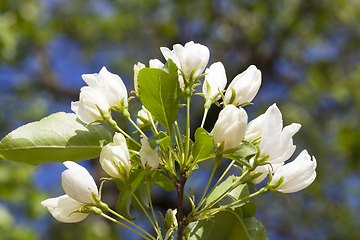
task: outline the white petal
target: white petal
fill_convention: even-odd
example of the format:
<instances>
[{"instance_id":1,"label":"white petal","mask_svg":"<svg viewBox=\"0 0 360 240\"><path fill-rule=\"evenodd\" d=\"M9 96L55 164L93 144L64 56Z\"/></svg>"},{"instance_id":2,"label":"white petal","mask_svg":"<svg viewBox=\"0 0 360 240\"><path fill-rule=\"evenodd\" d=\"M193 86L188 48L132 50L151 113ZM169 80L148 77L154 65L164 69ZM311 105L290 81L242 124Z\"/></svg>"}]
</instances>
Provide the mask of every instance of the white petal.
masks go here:
<instances>
[{"instance_id":1,"label":"white petal","mask_svg":"<svg viewBox=\"0 0 360 240\"><path fill-rule=\"evenodd\" d=\"M87 217L89 215L86 213L72 213L81 209L81 203L71 198L67 195L63 195L56 198L52 198L42 201L41 204L49 210L53 217L59 221L67 223L72 223L81 221Z\"/></svg>"}]
</instances>

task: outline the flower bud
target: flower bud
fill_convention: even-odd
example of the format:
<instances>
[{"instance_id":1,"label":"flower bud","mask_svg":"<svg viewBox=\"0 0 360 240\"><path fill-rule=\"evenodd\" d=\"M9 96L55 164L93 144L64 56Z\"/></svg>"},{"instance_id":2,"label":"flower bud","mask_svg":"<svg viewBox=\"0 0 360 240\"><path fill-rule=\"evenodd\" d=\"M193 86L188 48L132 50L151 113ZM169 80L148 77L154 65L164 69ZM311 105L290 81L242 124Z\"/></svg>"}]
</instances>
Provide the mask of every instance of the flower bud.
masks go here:
<instances>
[{"instance_id":1,"label":"flower bud","mask_svg":"<svg viewBox=\"0 0 360 240\"><path fill-rule=\"evenodd\" d=\"M88 213L85 213L75 212L78 211L82 208L82 203L75 200L71 198L67 195L63 195L58 197L48 199L41 202L42 206L46 207L55 219L61 222L70 223L80 222L88 216Z\"/></svg>"},{"instance_id":2,"label":"flower bud","mask_svg":"<svg viewBox=\"0 0 360 240\"><path fill-rule=\"evenodd\" d=\"M213 132L215 145L220 146L218 145L223 144L223 151L230 149L236 148L240 144L243 139L245 134L248 117L246 111L242 108L238 108L231 104L228 104L220 113L218 119L215 124Z\"/></svg>"},{"instance_id":3,"label":"flower bud","mask_svg":"<svg viewBox=\"0 0 360 240\"><path fill-rule=\"evenodd\" d=\"M147 122L151 121L150 120L149 116L153 118L154 120L154 118L148 110L143 106L142 105L142 109L136 114L141 118L137 118L136 123L140 128L141 128L145 127Z\"/></svg>"},{"instance_id":4,"label":"flower bud","mask_svg":"<svg viewBox=\"0 0 360 240\"><path fill-rule=\"evenodd\" d=\"M306 150L303 150L295 160L277 169L274 174L272 180L270 184L276 184L283 176L283 181L281 185L275 189L284 193L291 193L299 191L307 187L313 182L316 177L316 173L315 169L317 165L316 159L310 156Z\"/></svg>"},{"instance_id":5,"label":"flower bud","mask_svg":"<svg viewBox=\"0 0 360 240\"><path fill-rule=\"evenodd\" d=\"M87 74L82 76L84 80L88 78L92 75L92 78L95 77L99 78L98 79L101 84L101 90L107 99L110 106L121 107L123 107L120 101L123 101L126 107L127 105L127 101L128 97L127 90L121 78L117 75L109 72L106 68L107 67L103 67L100 71L99 74Z\"/></svg>"},{"instance_id":6,"label":"flower bud","mask_svg":"<svg viewBox=\"0 0 360 240\"><path fill-rule=\"evenodd\" d=\"M220 62L215 62L217 63L213 63L210 67L206 69L205 82L204 80L202 91L204 95L206 100L210 98L212 102L220 98L220 92L224 89L227 82L227 80L224 65Z\"/></svg>"},{"instance_id":7,"label":"flower bud","mask_svg":"<svg viewBox=\"0 0 360 240\"><path fill-rule=\"evenodd\" d=\"M154 149L152 149L148 141L148 139L146 136L142 135L141 138L141 142L142 146L139 152L140 154L141 162L144 167L149 166L150 166L152 170L158 167L160 159L158 153L158 147L157 147Z\"/></svg>"},{"instance_id":8,"label":"flower bud","mask_svg":"<svg viewBox=\"0 0 360 240\"><path fill-rule=\"evenodd\" d=\"M195 79L202 74L207 64L209 59L210 53L209 49L205 46L198 43L194 43L192 40L183 46L179 44L175 44L172 51L165 47L161 47L160 49L165 59L168 60L169 58L172 59L179 69L180 69L184 72L186 79L190 79L191 72L196 69L192 78Z\"/></svg>"},{"instance_id":9,"label":"flower bud","mask_svg":"<svg viewBox=\"0 0 360 240\"><path fill-rule=\"evenodd\" d=\"M251 102L257 93L260 87L261 83L261 72L253 65L251 65L243 72L235 77L229 85L225 94L225 104L231 103L237 106L249 102ZM235 92L235 96L232 95L232 88ZM233 102L230 102L233 97L235 97Z\"/></svg>"},{"instance_id":10,"label":"flower bud","mask_svg":"<svg viewBox=\"0 0 360 240\"><path fill-rule=\"evenodd\" d=\"M81 88L80 97L80 101L72 102L71 105L71 110L76 113L77 117L82 121L87 124L97 120L102 122L103 118L98 109L98 108L107 113L110 106L107 100L102 93L102 92L97 89L89 87L90 86L86 86ZM97 124L99 123L94 123Z\"/></svg>"},{"instance_id":11,"label":"flower bud","mask_svg":"<svg viewBox=\"0 0 360 240\"><path fill-rule=\"evenodd\" d=\"M67 195L72 198L82 203L87 203L91 204L95 202L92 197L92 192L98 198L98 190L96 184L94 180L88 171L83 167L74 162L70 161L67 161L63 163L68 169L63 172L61 176L62 178L62 186Z\"/></svg>"},{"instance_id":12,"label":"flower bud","mask_svg":"<svg viewBox=\"0 0 360 240\"><path fill-rule=\"evenodd\" d=\"M118 178L122 180L126 180L129 175L131 167L130 158L128 148L126 144L126 141L124 137L121 133L115 133L114 137L113 144L109 144L103 147L100 154L100 163L104 171L109 175L115 178Z\"/></svg>"}]
</instances>

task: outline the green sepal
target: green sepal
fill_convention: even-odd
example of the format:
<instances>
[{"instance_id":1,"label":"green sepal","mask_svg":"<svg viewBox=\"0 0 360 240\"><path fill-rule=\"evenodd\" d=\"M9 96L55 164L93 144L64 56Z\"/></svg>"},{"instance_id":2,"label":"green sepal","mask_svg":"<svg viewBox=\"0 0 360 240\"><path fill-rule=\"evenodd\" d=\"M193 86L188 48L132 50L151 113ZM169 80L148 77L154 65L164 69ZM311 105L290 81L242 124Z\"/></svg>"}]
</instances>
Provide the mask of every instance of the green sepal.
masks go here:
<instances>
[{"instance_id":1,"label":"green sepal","mask_svg":"<svg viewBox=\"0 0 360 240\"><path fill-rule=\"evenodd\" d=\"M252 167L249 161L252 158L258 153L258 150L256 146L251 143L247 141L242 141L240 145L238 147L223 152L223 157L232 159L233 160L248 168Z\"/></svg>"}]
</instances>

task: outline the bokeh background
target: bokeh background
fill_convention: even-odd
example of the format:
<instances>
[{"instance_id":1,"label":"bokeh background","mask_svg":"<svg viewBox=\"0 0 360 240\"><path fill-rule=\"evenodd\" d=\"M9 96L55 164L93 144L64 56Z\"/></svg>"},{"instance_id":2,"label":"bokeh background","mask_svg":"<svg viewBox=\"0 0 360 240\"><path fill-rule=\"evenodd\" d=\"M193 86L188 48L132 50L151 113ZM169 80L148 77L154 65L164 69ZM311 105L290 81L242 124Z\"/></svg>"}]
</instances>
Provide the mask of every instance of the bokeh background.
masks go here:
<instances>
[{"instance_id":1,"label":"bokeh background","mask_svg":"<svg viewBox=\"0 0 360 240\"><path fill-rule=\"evenodd\" d=\"M164 60L159 50L161 46L171 47L176 43L184 44L191 40L207 46L211 52L210 63L221 61L225 66L229 82L253 63L262 71L263 83L253 105L245 107L251 119L264 112L275 101L282 111L285 126L295 121L302 124L301 131L294 136L294 143L298 146L294 157L304 148L318 160L317 178L311 186L299 193L289 194L290 204L279 194L267 194L256 199L258 210L256 217L265 224L270 240L308 239L360 239L360 25L360 1L352 0L280 0L276 1L256 0L203 0L199 1L165 0L1 0L0 5L0 138L21 125L59 111L71 112L69 103L78 99L79 89L85 85L80 74L97 72L104 66L122 77L130 92L133 88L133 65L139 61L148 64L148 60L154 58ZM60 163L45 164L35 167L0 159L0 240L65 239L89 240L134 239L128 232L96 217L89 217L79 224L65 224L57 222L40 204L43 199L64 194L60 184L60 174L66 168ZM95 159L82 162L96 178L104 176ZM198 107L193 108L193 122L196 127L201 122L203 100L198 96ZM160 197L155 200L159 210L175 206L171 198ZM210 131L220 109L213 107L205 126ZM195 181L189 181L188 187L197 189L196 182L205 184L207 174L204 170ZM131 100L130 112L135 113L141 108L137 100ZM109 202L117 194L116 189L108 194ZM211 164L199 166L208 171Z\"/></svg>"}]
</instances>

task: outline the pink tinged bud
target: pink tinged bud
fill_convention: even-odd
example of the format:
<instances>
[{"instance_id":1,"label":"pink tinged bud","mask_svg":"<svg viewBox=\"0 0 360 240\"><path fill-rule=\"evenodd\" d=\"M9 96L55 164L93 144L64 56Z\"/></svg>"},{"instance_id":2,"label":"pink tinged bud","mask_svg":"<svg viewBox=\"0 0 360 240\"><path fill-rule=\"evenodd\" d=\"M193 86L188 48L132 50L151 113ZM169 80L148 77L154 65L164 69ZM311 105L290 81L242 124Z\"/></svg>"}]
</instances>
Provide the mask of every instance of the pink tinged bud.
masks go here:
<instances>
[{"instance_id":1,"label":"pink tinged bud","mask_svg":"<svg viewBox=\"0 0 360 240\"><path fill-rule=\"evenodd\" d=\"M144 167L149 166L153 169L157 168L159 164L160 159L158 153L158 147L157 147L154 149L152 149L148 141L148 139L147 137L142 135L141 138L141 142L142 146L139 152L140 154L141 162Z\"/></svg>"},{"instance_id":2,"label":"pink tinged bud","mask_svg":"<svg viewBox=\"0 0 360 240\"><path fill-rule=\"evenodd\" d=\"M260 87L261 83L261 71L257 69L255 65L251 65L243 72L235 77L229 85L225 94L225 103L229 103L232 97L232 88L235 92L235 98L232 104L236 105L240 105L253 100L257 93Z\"/></svg>"},{"instance_id":3,"label":"pink tinged bud","mask_svg":"<svg viewBox=\"0 0 360 240\"><path fill-rule=\"evenodd\" d=\"M303 150L295 160L291 162L284 165L276 170L272 179L271 184L276 184L283 176L283 182L280 186L275 189L284 193L291 193L299 191L309 186L313 182L316 177L316 173L315 168L316 170L317 163L315 158L310 156L306 150Z\"/></svg>"},{"instance_id":4,"label":"pink tinged bud","mask_svg":"<svg viewBox=\"0 0 360 240\"><path fill-rule=\"evenodd\" d=\"M168 60L169 58L172 59L179 69L181 69L184 73L186 78L189 79L192 71L196 69L192 79L194 79L202 74L209 60L210 54L209 49L205 46L198 43L194 43L192 40L183 46L179 44L175 44L173 47L173 51L165 47L161 47L160 49L165 59Z\"/></svg>"},{"instance_id":5,"label":"pink tinged bud","mask_svg":"<svg viewBox=\"0 0 360 240\"><path fill-rule=\"evenodd\" d=\"M125 180L129 176L130 168L131 170L131 165L129 153L124 136L120 133L115 133L114 140L113 144L110 144L103 147L100 154L100 163L104 171L109 175L115 178L120 178L118 179Z\"/></svg>"},{"instance_id":6,"label":"pink tinged bud","mask_svg":"<svg viewBox=\"0 0 360 240\"><path fill-rule=\"evenodd\" d=\"M221 62L217 62L215 63L214 63L208 68L206 70L205 80L203 84L202 91L205 97L205 99L209 99L216 100L220 98L220 92L223 91L227 82L226 74L225 69L222 63Z\"/></svg>"},{"instance_id":7,"label":"pink tinged bud","mask_svg":"<svg viewBox=\"0 0 360 240\"><path fill-rule=\"evenodd\" d=\"M63 162L68 169L63 172L61 176L62 178L62 185L64 190L68 196L82 203L86 203L90 204L94 203L92 196L93 193L98 198L98 190L95 182L93 178L87 170L83 167L74 162L70 161Z\"/></svg>"},{"instance_id":8,"label":"pink tinged bud","mask_svg":"<svg viewBox=\"0 0 360 240\"><path fill-rule=\"evenodd\" d=\"M236 148L240 144L244 137L246 129L248 117L246 111L242 108L238 108L231 104L225 107L220 113L217 121L215 124L213 132L215 145L223 144L224 151L230 149Z\"/></svg>"},{"instance_id":9,"label":"pink tinged bud","mask_svg":"<svg viewBox=\"0 0 360 240\"><path fill-rule=\"evenodd\" d=\"M83 213L75 212L80 210L83 203L77 201L71 198L67 195L63 195L56 198L52 198L45 200L41 202L42 206L46 207L55 219L61 222L68 223L72 223L79 222L86 218L88 215L88 213Z\"/></svg>"},{"instance_id":10,"label":"pink tinged bud","mask_svg":"<svg viewBox=\"0 0 360 240\"><path fill-rule=\"evenodd\" d=\"M261 140L259 145L261 152L261 156L269 155L267 162L271 163L271 164L284 162L290 158L295 151L296 147L293 143L293 135L298 132L301 126L300 124L294 123L290 125L283 128L283 124L282 117L281 113L276 104L272 104L265 113L262 128Z\"/></svg>"}]
</instances>

